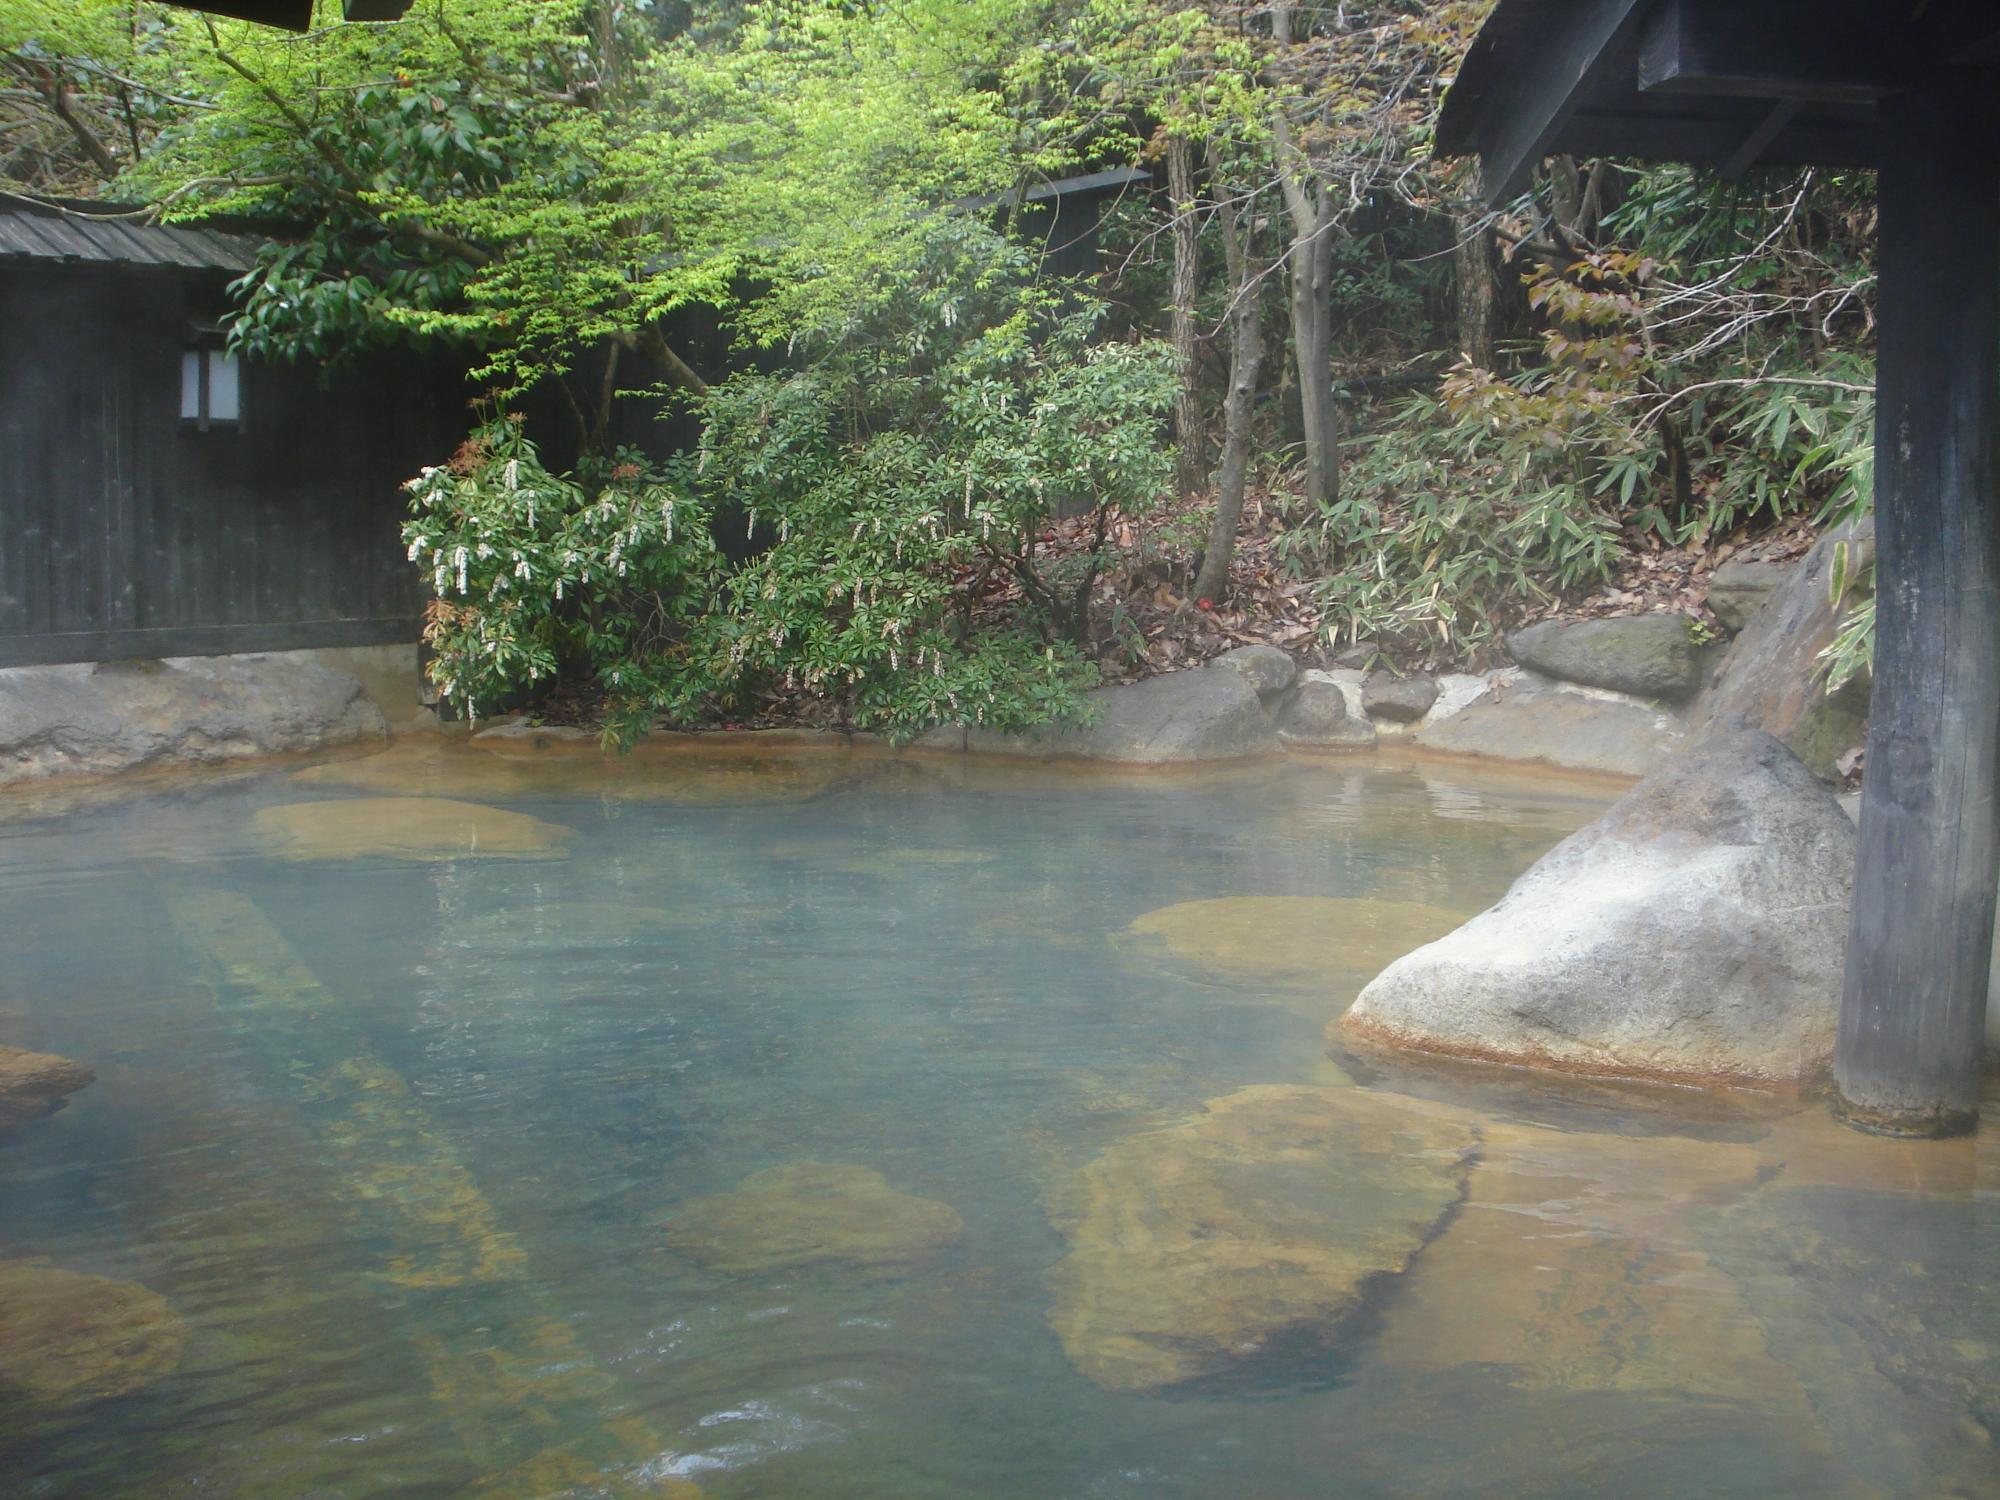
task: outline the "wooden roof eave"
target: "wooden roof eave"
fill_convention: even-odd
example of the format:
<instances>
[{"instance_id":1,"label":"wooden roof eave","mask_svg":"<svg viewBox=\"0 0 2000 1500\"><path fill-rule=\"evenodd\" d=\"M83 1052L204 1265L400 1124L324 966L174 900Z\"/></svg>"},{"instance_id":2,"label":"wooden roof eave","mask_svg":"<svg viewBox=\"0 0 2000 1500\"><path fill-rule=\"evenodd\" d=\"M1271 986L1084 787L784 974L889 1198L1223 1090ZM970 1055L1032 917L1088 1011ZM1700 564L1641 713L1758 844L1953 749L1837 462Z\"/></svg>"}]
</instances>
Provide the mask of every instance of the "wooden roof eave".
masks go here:
<instances>
[{"instance_id":1,"label":"wooden roof eave","mask_svg":"<svg viewBox=\"0 0 2000 1500\"><path fill-rule=\"evenodd\" d=\"M2000 58L2000 20L1988 0L1732 0L1503 0L1477 36L1445 101L1438 129L1439 155L1480 155L1484 195L1494 205L1522 192L1536 163L1551 153L1596 154L1704 162L1732 175L1757 162L1851 167L1874 165L1877 103L1941 67L1990 66Z\"/></svg>"},{"instance_id":2,"label":"wooden roof eave","mask_svg":"<svg viewBox=\"0 0 2000 1500\"><path fill-rule=\"evenodd\" d=\"M217 16L248 21L303 34L311 29L315 0L165 0L168 4ZM343 17L348 23L399 21L408 10L413 0L343 0Z\"/></svg>"}]
</instances>

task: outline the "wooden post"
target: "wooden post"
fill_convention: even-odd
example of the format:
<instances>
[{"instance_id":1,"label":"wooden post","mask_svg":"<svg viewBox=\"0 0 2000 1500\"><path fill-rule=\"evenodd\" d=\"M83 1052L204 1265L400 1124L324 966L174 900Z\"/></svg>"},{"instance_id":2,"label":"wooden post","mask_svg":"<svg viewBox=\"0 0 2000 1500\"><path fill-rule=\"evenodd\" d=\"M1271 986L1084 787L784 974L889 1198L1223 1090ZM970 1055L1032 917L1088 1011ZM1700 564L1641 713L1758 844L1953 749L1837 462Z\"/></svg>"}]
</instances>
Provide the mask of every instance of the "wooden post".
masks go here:
<instances>
[{"instance_id":1,"label":"wooden post","mask_svg":"<svg viewBox=\"0 0 2000 1500\"><path fill-rule=\"evenodd\" d=\"M1878 614L1873 704L1836 1067L1841 1114L1862 1129L1906 1135L1946 1135L1973 1129L2000 851L2000 505L1995 492L1996 365L2000 356L2000 164L1989 127L1993 106L1974 76L1945 69L1883 103L1880 137L1876 498Z\"/></svg>"}]
</instances>

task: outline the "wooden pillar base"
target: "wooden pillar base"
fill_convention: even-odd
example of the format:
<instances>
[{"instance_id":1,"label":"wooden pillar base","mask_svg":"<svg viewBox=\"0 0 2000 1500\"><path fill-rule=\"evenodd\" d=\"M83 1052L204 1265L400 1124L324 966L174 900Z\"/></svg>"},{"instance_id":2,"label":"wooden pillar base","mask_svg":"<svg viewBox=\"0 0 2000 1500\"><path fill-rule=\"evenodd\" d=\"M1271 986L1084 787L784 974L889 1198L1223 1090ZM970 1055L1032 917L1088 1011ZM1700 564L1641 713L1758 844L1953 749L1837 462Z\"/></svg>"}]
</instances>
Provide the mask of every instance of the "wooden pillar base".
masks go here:
<instances>
[{"instance_id":1,"label":"wooden pillar base","mask_svg":"<svg viewBox=\"0 0 2000 1500\"><path fill-rule=\"evenodd\" d=\"M1832 1107L1834 1116L1848 1126L1867 1134L1903 1139L1940 1139L1970 1134L1978 1128L1979 1111L1938 1106L1926 1109L1871 1108L1837 1096Z\"/></svg>"},{"instance_id":2,"label":"wooden pillar base","mask_svg":"<svg viewBox=\"0 0 2000 1500\"><path fill-rule=\"evenodd\" d=\"M1876 467L1877 607L1874 692L1858 839L1858 858L1835 1069L1841 1118L1863 1130L1909 1137L1962 1133L1975 1125L2000 847L2000 495L1996 495L1996 394L2000 394L2000 152L1995 151L1989 83L1970 71L1942 70L1918 89L1884 100L1880 133Z\"/></svg>"}]
</instances>

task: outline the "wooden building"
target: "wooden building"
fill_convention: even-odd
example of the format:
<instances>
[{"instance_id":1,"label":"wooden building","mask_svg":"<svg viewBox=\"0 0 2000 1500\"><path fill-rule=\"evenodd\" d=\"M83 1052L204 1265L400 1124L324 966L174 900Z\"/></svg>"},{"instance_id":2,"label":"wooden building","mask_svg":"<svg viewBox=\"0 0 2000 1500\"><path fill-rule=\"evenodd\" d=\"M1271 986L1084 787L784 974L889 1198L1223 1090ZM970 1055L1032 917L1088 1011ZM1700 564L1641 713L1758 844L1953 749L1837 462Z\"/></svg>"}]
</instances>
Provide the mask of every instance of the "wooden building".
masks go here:
<instances>
[{"instance_id":1,"label":"wooden building","mask_svg":"<svg viewBox=\"0 0 2000 1500\"><path fill-rule=\"evenodd\" d=\"M1099 230L1105 213L1126 195L1143 198L1152 190L1152 175L1141 168L1112 168L1033 185L1009 201L1013 233L1025 242L1039 248L1046 269L1060 276L1089 276L1100 268Z\"/></svg>"},{"instance_id":2,"label":"wooden building","mask_svg":"<svg viewBox=\"0 0 2000 1500\"><path fill-rule=\"evenodd\" d=\"M400 545L404 480L453 452L472 422L465 359L401 350L330 372L304 365L249 365L223 346L229 283L252 266L259 241L243 233L149 223L142 212L99 203L51 204L0 194L0 528L0 666L416 642L422 583ZM1096 267L1099 217L1117 194L1145 189L1146 173L1125 168L1031 187L1011 203L1013 227L1058 274L1087 274ZM699 436L695 416L641 395L618 397L605 440L663 457ZM571 404L550 388L519 403L552 468L573 466L583 439ZM670 340L713 379L731 360L726 329L713 311L691 307L676 313ZM628 356L616 373L621 388L643 392L659 376ZM602 353L579 371L586 390L602 384ZM723 528L725 547L742 550L742 527Z\"/></svg>"},{"instance_id":3,"label":"wooden building","mask_svg":"<svg viewBox=\"0 0 2000 1500\"><path fill-rule=\"evenodd\" d=\"M1501 0L1473 45L1445 104L1437 138L1441 153L1479 155L1491 202L1518 194L1543 156L1559 152L1701 162L1733 174L1760 163L1870 167L1878 172L1879 246L1876 466L1877 628L1874 695L1836 1069L1841 1111L1859 1127L1902 1134L1949 1134L1974 1127L2000 850L2000 495L1995 465L2000 375L2000 5L1979 0Z\"/></svg>"},{"instance_id":4,"label":"wooden building","mask_svg":"<svg viewBox=\"0 0 2000 1500\"><path fill-rule=\"evenodd\" d=\"M399 354L323 379L313 367L245 364L225 352L220 325L229 308L226 284L249 267L257 244L241 235L106 217L103 205L61 206L0 197L0 510L0 666L416 641L420 584L400 545L401 481L453 449L469 425L462 365Z\"/></svg>"}]
</instances>

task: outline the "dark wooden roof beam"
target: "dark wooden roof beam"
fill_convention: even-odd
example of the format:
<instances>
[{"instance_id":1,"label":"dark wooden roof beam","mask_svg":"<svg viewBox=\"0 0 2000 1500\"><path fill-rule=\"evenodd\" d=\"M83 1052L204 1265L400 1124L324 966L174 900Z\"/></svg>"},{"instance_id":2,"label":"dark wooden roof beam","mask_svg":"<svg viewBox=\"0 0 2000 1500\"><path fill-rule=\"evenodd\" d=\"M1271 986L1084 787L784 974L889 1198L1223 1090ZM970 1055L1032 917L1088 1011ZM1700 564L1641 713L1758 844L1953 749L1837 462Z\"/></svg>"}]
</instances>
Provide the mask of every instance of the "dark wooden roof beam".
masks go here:
<instances>
[{"instance_id":1,"label":"dark wooden roof beam","mask_svg":"<svg viewBox=\"0 0 2000 1500\"><path fill-rule=\"evenodd\" d=\"M280 29L301 33L310 31L313 18L314 0L167 0L168 4L213 15L250 21ZM402 19L413 0L343 0L342 13L347 22L390 22Z\"/></svg>"},{"instance_id":2,"label":"dark wooden roof beam","mask_svg":"<svg viewBox=\"0 0 2000 1500\"><path fill-rule=\"evenodd\" d=\"M1958 42L1949 55L1949 61L1957 65L1972 66L1990 66L2000 63L2000 25L1987 34L1969 37Z\"/></svg>"},{"instance_id":3,"label":"dark wooden roof beam","mask_svg":"<svg viewBox=\"0 0 2000 1500\"><path fill-rule=\"evenodd\" d=\"M1805 106L1802 100L1784 98L1774 103L1740 145L1723 160L1718 169L1719 175L1726 180L1733 180L1741 177L1763 157L1777 138L1792 122Z\"/></svg>"},{"instance_id":4,"label":"dark wooden roof beam","mask_svg":"<svg viewBox=\"0 0 2000 1500\"><path fill-rule=\"evenodd\" d=\"M1771 120L1771 109L1725 115L1693 111L1676 117L1611 110L1580 109L1552 144L1549 150L1578 156L1599 155L1647 160L1694 160L1722 164L1734 158ZM1756 161L1776 165L1818 165L1859 168L1877 164L1875 133L1867 122L1810 114L1804 108L1790 119L1780 121L1770 139L1756 141Z\"/></svg>"},{"instance_id":5,"label":"dark wooden roof beam","mask_svg":"<svg viewBox=\"0 0 2000 1500\"><path fill-rule=\"evenodd\" d=\"M1919 45L1926 56L1952 66L1989 66L2000 62L2000 16L1991 0L1908 0Z\"/></svg>"},{"instance_id":6,"label":"dark wooden roof beam","mask_svg":"<svg viewBox=\"0 0 2000 1500\"><path fill-rule=\"evenodd\" d=\"M1546 48L1508 76L1486 103L1476 132L1481 141L1482 179L1486 201L1496 205L1518 194L1527 184L1535 165L1548 153L1580 101L1609 70L1622 42L1628 42L1646 5L1644 0L1585 0L1563 28L1549 37Z\"/></svg>"},{"instance_id":7,"label":"dark wooden roof beam","mask_svg":"<svg viewBox=\"0 0 2000 1500\"><path fill-rule=\"evenodd\" d=\"M1903 85L1913 72L1909 28L1884 26L1882 6L1874 0L1765 0L1751 5L1739 0L1661 0L1644 25L1638 55L1638 87L1642 93L1661 92L1827 103L1874 101Z\"/></svg>"}]
</instances>

